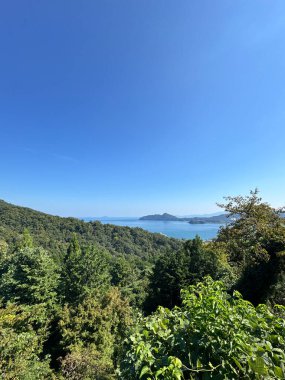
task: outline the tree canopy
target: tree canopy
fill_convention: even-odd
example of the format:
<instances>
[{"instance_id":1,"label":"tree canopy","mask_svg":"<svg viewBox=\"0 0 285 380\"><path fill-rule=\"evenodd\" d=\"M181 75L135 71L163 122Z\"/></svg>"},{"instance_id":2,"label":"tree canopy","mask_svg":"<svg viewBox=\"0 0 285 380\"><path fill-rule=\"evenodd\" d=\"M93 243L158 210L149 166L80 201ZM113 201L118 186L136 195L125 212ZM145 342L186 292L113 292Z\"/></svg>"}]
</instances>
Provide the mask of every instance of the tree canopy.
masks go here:
<instances>
[{"instance_id":1,"label":"tree canopy","mask_svg":"<svg viewBox=\"0 0 285 380\"><path fill-rule=\"evenodd\" d=\"M279 217L281 210L276 210L260 199L257 191L252 191L248 196L228 197L222 206L230 217L213 241L203 241L197 236L192 240L180 241L145 232L139 229L124 228L97 223L86 223L75 219L55 217L0 202L0 370L5 379L31 380L35 379L84 380L220 379L284 379L285 321L285 221Z\"/></svg>"}]
</instances>

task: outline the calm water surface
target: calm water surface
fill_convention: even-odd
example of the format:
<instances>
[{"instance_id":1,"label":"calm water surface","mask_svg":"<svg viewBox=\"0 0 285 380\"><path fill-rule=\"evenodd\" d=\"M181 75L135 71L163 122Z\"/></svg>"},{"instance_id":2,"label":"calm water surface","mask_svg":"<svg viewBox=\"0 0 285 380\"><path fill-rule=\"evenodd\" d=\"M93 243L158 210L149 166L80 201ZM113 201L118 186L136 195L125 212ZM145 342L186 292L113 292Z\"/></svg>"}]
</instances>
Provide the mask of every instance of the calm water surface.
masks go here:
<instances>
[{"instance_id":1,"label":"calm water surface","mask_svg":"<svg viewBox=\"0 0 285 380\"><path fill-rule=\"evenodd\" d=\"M174 221L150 221L140 220L137 218L129 218L119 217L117 218L86 218L83 220L98 220L104 224L111 224L121 226L137 227L142 228L150 232L160 233L165 235L171 237L182 239L191 239L198 235L204 240L213 239L217 234L220 224L190 224L186 222Z\"/></svg>"}]
</instances>

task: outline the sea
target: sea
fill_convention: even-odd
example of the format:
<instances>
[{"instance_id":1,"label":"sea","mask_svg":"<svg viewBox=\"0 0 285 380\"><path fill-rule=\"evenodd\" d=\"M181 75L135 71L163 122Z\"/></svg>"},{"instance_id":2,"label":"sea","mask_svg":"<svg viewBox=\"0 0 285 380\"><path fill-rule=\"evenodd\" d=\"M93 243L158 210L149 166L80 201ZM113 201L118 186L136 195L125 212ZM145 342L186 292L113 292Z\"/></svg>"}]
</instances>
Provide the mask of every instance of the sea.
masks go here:
<instances>
[{"instance_id":1,"label":"sea","mask_svg":"<svg viewBox=\"0 0 285 380\"><path fill-rule=\"evenodd\" d=\"M218 231L221 225L219 224L191 224L187 222L179 221L159 221L139 220L139 218L131 217L88 217L82 218L86 221L93 221L97 220L104 224L111 224L119 226L126 226L134 228L138 227L150 232L155 233L159 233L169 237L180 239L193 239L196 235L200 236L202 240L210 240L216 237Z\"/></svg>"}]
</instances>

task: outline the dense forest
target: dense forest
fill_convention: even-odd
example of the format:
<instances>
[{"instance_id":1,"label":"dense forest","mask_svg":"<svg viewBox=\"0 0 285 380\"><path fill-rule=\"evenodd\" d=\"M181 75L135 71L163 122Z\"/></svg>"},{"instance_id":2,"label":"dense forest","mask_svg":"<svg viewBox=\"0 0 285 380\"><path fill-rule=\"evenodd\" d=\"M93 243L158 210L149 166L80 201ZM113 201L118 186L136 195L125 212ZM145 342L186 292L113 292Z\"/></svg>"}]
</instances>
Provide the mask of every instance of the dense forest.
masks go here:
<instances>
[{"instance_id":1,"label":"dense forest","mask_svg":"<svg viewBox=\"0 0 285 380\"><path fill-rule=\"evenodd\" d=\"M227 197L221 207L230 217L229 222L221 227L214 241L204 242L197 236L194 240L183 241L149 233L141 229L106 225L96 222L84 222L77 219L56 217L0 201L0 378L25 380L42 379L98 380L209 379L285 379L285 220L280 217L282 210L277 210L261 200L256 189L247 196Z\"/></svg>"},{"instance_id":2,"label":"dense forest","mask_svg":"<svg viewBox=\"0 0 285 380\"><path fill-rule=\"evenodd\" d=\"M91 244L98 244L113 254L129 254L141 257L148 258L164 252L181 248L181 242L175 239L171 239L159 234L151 234L144 230L139 228L119 227L107 224L105 225L96 221L87 222L74 218L64 218L43 213L27 208L12 205L0 200L0 235L9 243L15 243L20 237L25 228L29 229L36 245L38 245L48 250L55 256L61 256L66 249L73 233L76 233L79 242L85 245Z\"/></svg>"}]
</instances>

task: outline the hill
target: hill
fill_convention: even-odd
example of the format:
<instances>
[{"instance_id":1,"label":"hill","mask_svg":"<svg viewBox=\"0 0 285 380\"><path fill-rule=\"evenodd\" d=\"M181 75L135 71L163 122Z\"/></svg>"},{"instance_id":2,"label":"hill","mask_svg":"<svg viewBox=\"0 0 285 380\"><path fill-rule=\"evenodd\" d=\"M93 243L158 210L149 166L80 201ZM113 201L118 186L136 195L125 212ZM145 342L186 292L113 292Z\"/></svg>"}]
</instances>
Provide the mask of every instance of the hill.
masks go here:
<instances>
[{"instance_id":1,"label":"hill","mask_svg":"<svg viewBox=\"0 0 285 380\"><path fill-rule=\"evenodd\" d=\"M219 224L224 224L228 222L229 220L227 214L219 214L221 215L206 217L197 217L189 218L189 220L188 220L190 224L204 224L208 223Z\"/></svg>"},{"instance_id":2,"label":"hill","mask_svg":"<svg viewBox=\"0 0 285 380\"><path fill-rule=\"evenodd\" d=\"M98 244L114 254L121 253L126 254L130 254L142 257L148 257L171 250L177 250L182 246L182 242L176 239L166 237L160 234L151 233L139 228L121 227L108 224L103 224L97 221L85 222L76 218L54 216L25 207L15 206L0 199L0 238L9 243L14 242L19 238L25 228L28 228L35 242L39 245L51 251L55 254L59 254L64 251L73 233L76 233L81 244Z\"/></svg>"},{"instance_id":3,"label":"hill","mask_svg":"<svg viewBox=\"0 0 285 380\"><path fill-rule=\"evenodd\" d=\"M167 213L163 213L165 214L157 214L144 216L139 219L141 220L145 220L162 221L178 221L181 219L177 217Z\"/></svg>"},{"instance_id":4,"label":"hill","mask_svg":"<svg viewBox=\"0 0 285 380\"><path fill-rule=\"evenodd\" d=\"M189 220L188 220L190 224L204 224L208 223L219 224L225 224L234 220L238 219L240 217L237 215L235 215L229 218L228 215L229 214L222 214L218 215L209 217L197 217L189 218ZM280 216L281 218L285 218L285 213L281 213Z\"/></svg>"},{"instance_id":5,"label":"hill","mask_svg":"<svg viewBox=\"0 0 285 380\"><path fill-rule=\"evenodd\" d=\"M177 221L188 222L191 224L203 224L208 223L219 224L223 224L227 222L228 220L227 215L225 214L218 215L206 217L177 217L167 213L163 213L165 214L157 214L144 216L140 218L140 220L159 221Z\"/></svg>"},{"instance_id":6,"label":"hill","mask_svg":"<svg viewBox=\"0 0 285 380\"><path fill-rule=\"evenodd\" d=\"M226 223L231 221L228 217L226 213L225 213L218 215L211 216L191 217L178 217L165 213L163 214L157 214L144 216L140 218L140 220L159 221L177 221L188 222L191 224L226 224ZM285 218L285 213L281 213L280 216L281 218ZM235 216L231 219L235 219L239 216Z\"/></svg>"}]
</instances>

